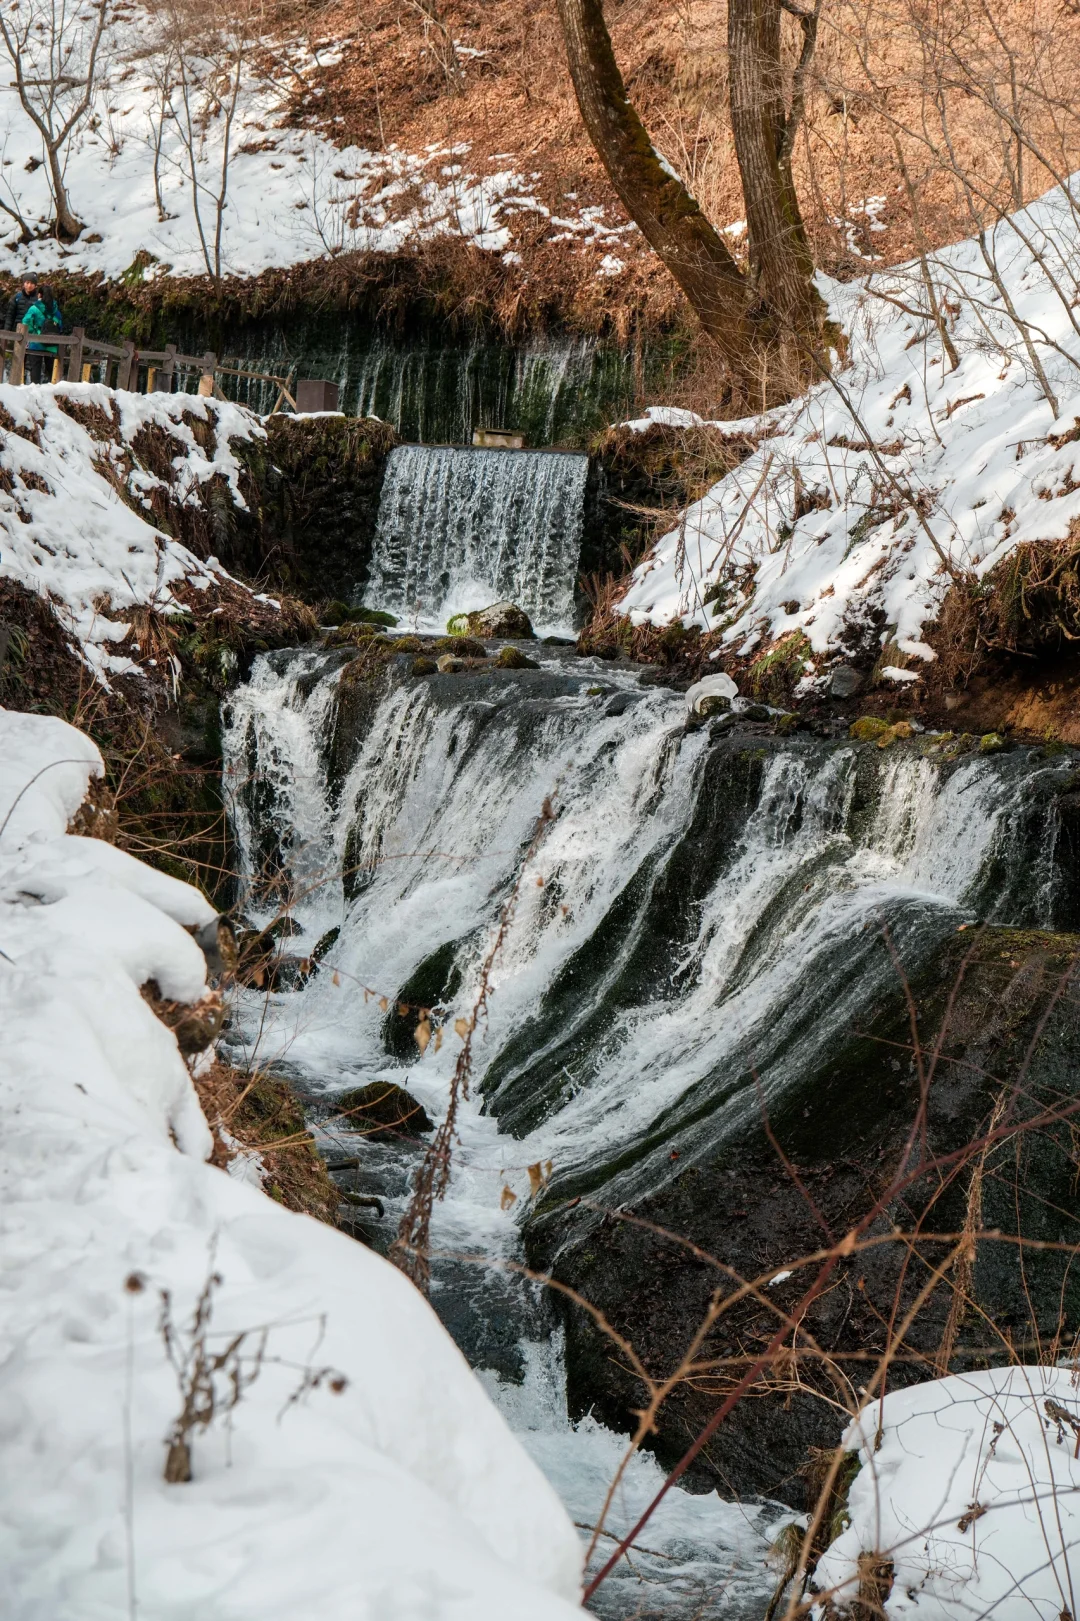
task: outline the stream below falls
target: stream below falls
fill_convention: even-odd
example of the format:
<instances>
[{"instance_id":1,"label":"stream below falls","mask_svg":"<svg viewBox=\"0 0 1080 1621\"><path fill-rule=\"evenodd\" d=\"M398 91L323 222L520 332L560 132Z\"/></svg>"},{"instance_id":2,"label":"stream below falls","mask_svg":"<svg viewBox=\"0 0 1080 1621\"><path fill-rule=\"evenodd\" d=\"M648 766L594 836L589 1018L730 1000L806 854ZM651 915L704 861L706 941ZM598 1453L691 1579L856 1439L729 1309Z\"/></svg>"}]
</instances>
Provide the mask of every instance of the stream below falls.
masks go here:
<instances>
[{"instance_id":1,"label":"stream below falls","mask_svg":"<svg viewBox=\"0 0 1080 1621\"><path fill-rule=\"evenodd\" d=\"M558 1315L536 1287L504 1264L519 1262L539 1169L550 1163L550 1192L584 1193L608 1209L630 1204L705 1155L715 1157L746 1116L782 1094L870 1004L893 967L879 944L883 922L905 964L919 964L965 921L977 918L1027 926L1075 926L1059 867L1061 789L1075 771L1074 757L1021 748L945 762L908 745L885 752L841 738L761 735L715 725L687 732L683 695L642 683L640 669L539 647L540 669L412 677L406 653L371 682L341 681L354 650L298 649L263 654L225 709L225 780L248 921L263 928L277 919L290 955L319 958L317 970L269 993L244 992L230 1035L235 1060L285 1074L306 1098L329 1159L357 1159L336 1177L344 1191L380 1198L385 1214L357 1213L367 1240L385 1251L395 1232L423 1146L364 1139L325 1124L334 1096L375 1079L404 1085L439 1120L460 1045L453 1022L470 1014L507 897L517 895L494 965L448 1192L435 1211L432 1303L579 1525L592 1526L626 1442L589 1417L569 1421ZM761 1617L775 1578L765 1553L791 1511L676 1490L591 1607L605 1617ZM625 1531L664 1477L654 1459L636 1457L606 1519L607 1533ZM445 1037L420 1053L394 1019L399 999L435 1006ZM555 813L525 860L545 800Z\"/></svg>"}]
</instances>

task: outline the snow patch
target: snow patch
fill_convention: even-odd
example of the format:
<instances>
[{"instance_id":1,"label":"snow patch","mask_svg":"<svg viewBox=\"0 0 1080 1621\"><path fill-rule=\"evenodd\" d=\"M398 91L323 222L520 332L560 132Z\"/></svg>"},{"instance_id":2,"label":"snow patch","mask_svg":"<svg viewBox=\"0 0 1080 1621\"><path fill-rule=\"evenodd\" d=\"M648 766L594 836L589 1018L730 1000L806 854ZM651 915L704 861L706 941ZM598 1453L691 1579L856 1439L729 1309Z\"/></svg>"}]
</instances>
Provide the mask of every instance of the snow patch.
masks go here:
<instances>
[{"instance_id":1,"label":"snow patch","mask_svg":"<svg viewBox=\"0 0 1080 1621\"><path fill-rule=\"evenodd\" d=\"M206 1164L211 1137L176 1041L139 992L150 976L169 994L193 1001L205 990L205 961L185 926L213 914L205 899L117 850L64 832L102 761L90 741L61 721L0 711L0 1025L4 1032L0 1169L4 1310L0 1330L0 1393L6 1462L0 1483L0 1611L14 1621L212 1615L216 1621L501 1621L567 1621L577 1610L581 1550L573 1526L415 1287L383 1259L339 1232L281 1208L256 1189L257 1164L232 1177ZM266 1339L261 1369L229 1419L194 1435L192 1481L164 1483L165 1443L181 1403L160 1330L161 1290L169 1291L171 1319L182 1328L214 1272L210 1350L222 1350L238 1333ZM347 1384L335 1395L327 1378L298 1396L306 1372L340 1371Z\"/></svg>"},{"instance_id":2,"label":"snow patch","mask_svg":"<svg viewBox=\"0 0 1080 1621\"><path fill-rule=\"evenodd\" d=\"M848 1611L857 1595L859 1554L868 1553L893 1562L892 1587L883 1607L890 1618L917 1616L920 1621L955 1621L976 1616L1056 1621L1071 1602L1080 1538L1080 1463L1075 1456L1080 1406L1075 1369L1038 1366L1012 1366L957 1375L892 1392L869 1406L847 1430L843 1446L859 1453L860 1467L848 1495L849 1525L820 1558L813 1580L820 1594L831 1592L838 1609Z\"/></svg>"}]
</instances>

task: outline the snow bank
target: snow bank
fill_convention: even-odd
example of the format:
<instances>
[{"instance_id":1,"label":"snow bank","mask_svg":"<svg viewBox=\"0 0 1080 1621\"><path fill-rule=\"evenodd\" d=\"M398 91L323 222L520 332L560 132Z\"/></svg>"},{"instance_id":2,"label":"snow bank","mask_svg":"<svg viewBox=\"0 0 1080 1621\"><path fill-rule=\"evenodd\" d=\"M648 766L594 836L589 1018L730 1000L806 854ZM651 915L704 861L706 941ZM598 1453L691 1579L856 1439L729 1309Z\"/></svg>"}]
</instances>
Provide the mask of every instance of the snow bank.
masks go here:
<instances>
[{"instance_id":1,"label":"snow bank","mask_svg":"<svg viewBox=\"0 0 1080 1621\"><path fill-rule=\"evenodd\" d=\"M469 167L470 143L436 144L414 154L395 146L379 151L333 144L332 131L338 120L324 101L326 134L296 128L290 121L290 97L324 95L317 77L350 47L347 39L318 51L288 40L271 43L244 63L229 151L228 184L222 218L221 274L248 275L346 251L387 253L440 236L456 236L479 248L502 253L511 248L516 217L534 229L537 217L547 221L548 239L617 245L637 227L607 220L600 206L582 207L570 198L556 215L534 196L539 175L500 167L497 160ZM113 18L105 34L104 69L89 118L68 143L65 178L74 210L87 228L74 244L66 247L48 236L23 247L14 223L0 249L0 267L97 271L109 276L201 275L215 271L213 244L225 138L220 65L186 52L193 110L199 126L194 152L205 252L192 202L192 153L184 139L183 97L174 84L163 121L161 84L168 53L156 49L153 15L134 6ZM34 231L45 228L54 215L38 135L20 105L9 65L0 88L1 193ZM155 148L160 140L160 203L155 193Z\"/></svg>"},{"instance_id":2,"label":"snow bank","mask_svg":"<svg viewBox=\"0 0 1080 1621\"><path fill-rule=\"evenodd\" d=\"M420 1621L551 1621L574 1614L581 1554L575 1532L551 1490L528 1461L422 1297L388 1264L345 1236L277 1206L257 1190L203 1163L211 1142L184 1060L138 990L152 976L168 994L192 1000L205 989L205 963L187 927L214 915L197 892L149 871L128 854L63 831L102 764L92 744L62 721L0 712L0 1100L0 1212L4 1310L0 1320L0 1416L5 1464L0 1480L0 1612L11 1621L98 1621L212 1616L215 1621ZM181 1405L158 1323L164 1289L181 1336L210 1273L217 1273L208 1347L218 1353L239 1334L246 1373L261 1369L230 1416L194 1435L192 1481L164 1484L165 1439Z\"/></svg>"},{"instance_id":3,"label":"snow bank","mask_svg":"<svg viewBox=\"0 0 1080 1621\"><path fill-rule=\"evenodd\" d=\"M857 1595L859 1554L873 1554L892 1561L895 1571L884 1609L890 1617L918 1616L919 1621L951 1621L991 1615L998 1621L1053 1621L1075 1613L1080 1579L1080 1462L1076 1457L1080 1418L1080 1396L1075 1373L1070 1369L1017 1366L954 1376L893 1393L869 1407L849 1428L843 1445L860 1453L861 1466L848 1495L849 1525L820 1559L813 1581L845 1611Z\"/></svg>"},{"instance_id":4,"label":"snow bank","mask_svg":"<svg viewBox=\"0 0 1080 1621\"><path fill-rule=\"evenodd\" d=\"M979 241L966 241L931 258L926 279L919 265L904 266L847 286L820 281L849 346L846 362L801 398L763 417L717 426L760 437L757 450L685 513L678 529L664 536L636 571L621 608L636 622L683 620L721 631L732 651L745 652L785 632L802 631L816 655L850 644L878 609L902 652L916 659L933 657L924 637L951 580L944 564L979 580L1021 541L1060 541L1080 517L1080 326L1073 304L1079 224L1076 201L1057 188ZM945 343L932 316L927 279L948 337Z\"/></svg>"},{"instance_id":5,"label":"snow bank","mask_svg":"<svg viewBox=\"0 0 1080 1621\"><path fill-rule=\"evenodd\" d=\"M91 670L107 684L110 676L142 671L130 657L110 650L131 628L123 610L149 603L164 612L186 611L176 601L174 588L183 583L205 590L227 575L215 564L203 564L187 549L157 529L148 514L153 490L167 488L175 502L197 504L201 487L218 474L228 482L235 503L243 506L238 483L241 468L230 442L264 435L256 417L242 407L188 395L136 395L87 383L40 387L0 385L0 571L50 601ZM131 444L140 430L149 426L163 428L179 444L172 485L132 463ZM214 450L208 454L196 439L189 422L193 417L212 424ZM148 511L145 519L118 493L124 485ZM65 401L84 417L81 422L63 408ZM95 432L82 424L96 419L100 425Z\"/></svg>"}]
</instances>

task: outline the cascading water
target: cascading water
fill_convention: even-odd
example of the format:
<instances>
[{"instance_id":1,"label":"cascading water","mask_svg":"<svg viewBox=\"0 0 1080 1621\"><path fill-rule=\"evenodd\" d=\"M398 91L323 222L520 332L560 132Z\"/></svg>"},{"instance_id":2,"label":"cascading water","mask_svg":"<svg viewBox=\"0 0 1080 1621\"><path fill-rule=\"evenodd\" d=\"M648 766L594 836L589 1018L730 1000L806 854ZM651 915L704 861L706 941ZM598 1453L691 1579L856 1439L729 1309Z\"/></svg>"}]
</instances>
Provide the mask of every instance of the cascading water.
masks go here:
<instances>
[{"instance_id":1,"label":"cascading water","mask_svg":"<svg viewBox=\"0 0 1080 1621\"><path fill-rule=\"evenodd\" d=\"M255 921L269 922L290 879L297 952L341 931L306 988L241 1009L240 1032L262 1061L282 1061L313 1095L380 1078L406 1084L434 1116L443 1108L457 1046L452 1020L472 1007L503 903L517 885L517 904L502 941L449 1194L436 1213L436 1249L488 1259L496 1271L448 1259L436 1265L433 1301L529 1446L581 1521L595 1516L621 1443L591 1420L571 1429L561 1402L557 1348L535 1298L496 1270L518 1252L517 1221L547 1160L564 1192L591 1191L609 1208L636 1199L717 1146L765 1098L778 1096L872 1000L892 965L873 945L887 921L897 954L915 965L970 916L1030 926L1053 924L1064 905L1050 833L1073 761L1027 749L948 762L837 741L685 733L682 696L640 685L634 672L552 655L538 672L481 671L420 681L394 669L356 722L339 702L341 650L264 654L230 704L226 778ZM769 1510L674 1494L646 1540L662 1556L638 1562L660 1614L745 1616L760 1612ZM448 1039L404 1060L391 1057L384 1007L422 981L423 1000L444 1010ZM410 1168L398 1148L367 1145L356 1186L402 1209ZM637 1459L609 1528L618 1533L660 1478L651 1459ZM600 1613L627 1614L627 1572L601 1589ZM525 873L520 863L547 797L556 811ZM272 806L273 839L258 839Z\"/></svg>"},{"instance_id":2,"label":"cascading water","mask_svg":"<svg viewBox=\"0 0 1080 1621\"><path fill-rule=\"evenodd\" d=\"M582 445L608 424L634 413L635 401L668 385L679 351L664 339L630 344L556 332L513 342L494 334L457 330L413 307L401 322L383 323L373 309L320 313L300 303L283 323L253 316L211 331L194 316L173 332L180 348L196 355L209 348L264 377L295 375L334 380L339 386L341 408L350 415L374 415L391 424L402 439L433 443L469 443L475 427L513 427L532 445ZM274 409L279 385L254 377L223 378L227 394L260 413Z\"/></svg>"},{"instance_id":3,"label":"cascading water","mask_svg":"<svg viewBox=\"0 0 1080 1621\"><path fill-rule=\"evenodd\" d=\"M442 628L448 616L509 599L524 609L539 629L566 632L574 623L574 586L582 540L587 457L570 454L407 445L394 448L387 462L366 599L370 606L388 610L412 625Z\"/></svg>"}]
</instances>

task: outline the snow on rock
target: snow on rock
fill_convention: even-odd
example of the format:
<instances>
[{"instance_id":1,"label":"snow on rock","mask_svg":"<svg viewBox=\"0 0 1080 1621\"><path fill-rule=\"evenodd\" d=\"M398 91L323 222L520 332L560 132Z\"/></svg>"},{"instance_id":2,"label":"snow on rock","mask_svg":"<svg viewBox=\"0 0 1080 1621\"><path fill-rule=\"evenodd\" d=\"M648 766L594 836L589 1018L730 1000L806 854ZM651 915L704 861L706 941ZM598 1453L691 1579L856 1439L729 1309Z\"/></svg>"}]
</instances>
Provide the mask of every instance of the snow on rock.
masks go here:
<instances>
[{"instance_id":1,"label":"snow on rock","mask_svg":"<svg viewBox=\"0 0 1080 1621\"><path fill-rule=\"evenodd\" d=\"M257 418L242 407L189 395L136 395L87 383L52 386L0 386L0 572L49 599L90 669L107 684L110 676L141 670L129 656L110 650L131 628L124 610L149 604L164 612L182 612L172 589L183 582L205 590L224 577L219 565L202 563L188 549L157 529L149 513L152 491L166 483L132 461L131 445L142 429L163 428L179 445L170 492L178 503L197 504L201 490L213 477L223 477L237 506L244 505L239 486L240 464L230 445L264 435ZM214 428L211 454L195 438L191 419L206 421ZM118 493L125 483L133 501L148 509L145 518Z\"/></svg>"},{"instance_id":2,"label":"snow on rock","mask_svg":"<svg viewBox=\"0 0 1080 1621\"><path fill-rule=\"evenodd\" d=\"M621 606L635 623L682 620L720 632L733 652L799 630L817 655L842 647L880 610L899 649L910 659L932 659L925 637L954 575L978 582L1021 541L1061 541L1080 518L1080 326L1070 300L1080 227L1076 200L1057 188L979 240L944 249L927 261L938 327L920 265L902 266L847 285L819 280L848 348L832 375L789 405L724 428L757 439L755 451L691 507L637 568ZM654 411L633 426L666 419ZM706 604L707 587L726 587Z\"/></svg>"},{"instance_id":3,"label":"snow on rock","mask_svg":"<svg viewBox=\"0 0 1080 1621\"><path fill-rule=\"evenodd\" d=\"M556 1621L577 1611L580 1547L572 1525L417 1290L389 1264L343 1234L279 1207L251 1184L205 1164L211 1137L176 1042L139 992L147 977L190 1001L205 991L205 965L188 927L213 914L204 899L118 850L64 832L102 761L92 743L61 721L0 711L0 1096L5 1125L0 1140L0 1419L6 1464L0 1478L0 1612L11 1621L157 1621L199 1615L222 1621L506 1621ZM208 1350L220 1353L238 1334L246 1384L238 1407L193 1435L193 1478L184 1485L164 1482L165 1442L182 1404L160 1329L163 1289L183 1350L192 1308L213 1274Z\"/></svg>"},{"instance_id":4,"label":"snow on rock","mask_svg":"<svg viewBox=\"0 0 1080 1621\"><path fill-rule=\"evenodd\" d=\"M708 426L723 429L725 424L706 420L693 411L682 407L664 406L649 406L642 417L629 420L622 425L637 433L643 433L656 426L675 428L684 428Z\"/></svg>"},{"instance_id":5,"label":"snow on rock","mask_svg":"<svg viewBox=\"0 0 1080 1621\"><path fill-rule=\"evenodd\" d=\"M693 684L686 692L687 709L694 713L698 712L700 705L705 698L716 697L732 699L738 696L738 687L731 677L723 673L719 673L704 678Z\"/></svg>"},{"instance_id":6,"label":"snow on rock","mask_svg":"<svg viewBox=\"0 0 1080 1621\"><path fill-rule=\"evenodd\" d=\"M1076 1580L1080 1573L1080 1464L1075 1455L1080 1423L1080 1392L1073 1369L1014 1365L953 1376L893 1392L867 1407L846 1433L843 1446L860 1454L860 1467L847 1498L850 1523L819 1560L813 1581L844 1612L856 1598L861 1553L893 1562L892 1586L883 1606L889 1618L918 1617L918 1621L955 1621L991 1615L998 1621L1053 1621L1075 1612Z\"/></svg>"}]
</instances>

